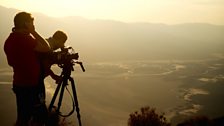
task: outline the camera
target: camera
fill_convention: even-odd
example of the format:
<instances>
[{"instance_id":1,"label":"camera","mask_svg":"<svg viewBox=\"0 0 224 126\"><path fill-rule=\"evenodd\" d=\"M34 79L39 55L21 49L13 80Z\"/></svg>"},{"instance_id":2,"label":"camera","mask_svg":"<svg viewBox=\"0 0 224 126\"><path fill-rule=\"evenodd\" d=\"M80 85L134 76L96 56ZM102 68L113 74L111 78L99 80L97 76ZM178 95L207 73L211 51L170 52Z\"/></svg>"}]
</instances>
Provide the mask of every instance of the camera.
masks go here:
<instances>
[{"instance_id":1,"label":"camera","mask_svg":"<svg viewBox=\"0 0 224 126\"><path fill-rule=\"evenodd\" d=\"M66 69L66 71L70 69L73 71L74 70L72 66L76 64L79 64L83 72L85 72L85 69L82 62L79 61L78 62L79 54L77 53L75 53L74 49L71 47L64 47L63 49L62 47L60 51L54 51L47 54L47 58L51 61L51 64L56 64L63 69ZM77 60L77 61L73 61L76 60Z\"/></svg>"},{"instance_id":2,"label":"camera","mask_svg":"<svg viewBox=\"0 0 224 126\"><path fill-rule=\"evenodd\" d=\"M73 48L71 47L64 47L66 48L61 48L61 51L55 51L49 54L49 57L54 64L58 64L59 65L71 63L73 60L74 58L74 60L78 60L79 56L78 53L75 53Z\"/></svg>"}]
</instances>

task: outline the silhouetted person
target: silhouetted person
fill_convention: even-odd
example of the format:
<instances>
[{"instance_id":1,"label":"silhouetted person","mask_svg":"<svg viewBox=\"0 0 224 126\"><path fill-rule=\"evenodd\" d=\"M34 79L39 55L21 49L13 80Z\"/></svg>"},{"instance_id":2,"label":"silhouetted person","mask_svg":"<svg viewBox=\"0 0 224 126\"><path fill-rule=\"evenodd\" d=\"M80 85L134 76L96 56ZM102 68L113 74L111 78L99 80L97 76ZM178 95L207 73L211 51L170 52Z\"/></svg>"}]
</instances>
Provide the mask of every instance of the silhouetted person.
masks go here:
<instances>
[{"instance_id":1,"label":"silhouetted person","mask_svg":"<svg viewBox=\"0 0 224 126\"><path fill-rule=\"evenodd\" d=\"M21 12L16 14L14 18L14 27L11 33L5 42L4 49L5 53L7 57L8 64L13 68L13 90L16 96L17 110L17 117L16 126L40 125L42 125L46 119L47 109L43 100L42 95L40 89L40 64L39 59L36 52L47 52L51 50L46 40L41 37L36 31L33 23L34 19L30 13L25 12ZM28 124L32 122L34 124Z\"/></svg>"},{"instance_id":2,"label":"silhouetted person","mask_svg":"<svg viewBox=\"0 0 224 126\"><path fill-rule=\"evenodd\" d=\"M48 75L52 76L50 77L56 81L56 83L62 80L62 77L59 76L55 74L54 73L51 69L51 67L54 63L52 59L51 55L53 52L54 51L58 49L62 49L66 46L64 45L67 39L67 35L62 31L59 30L55 32L52 37L50 37L47 39L46 39L50 46L51 50L48 52L39 53L40 60L41 66L41 77L40 84L43 86L41 87L44 95L44 99L45 97L45 90L44 81L45 77L47 77Z\"/></svg>"},{"instance_id":3,"label":"silhouetted person","mask_svg":"<svg viewBox=\"0 0 224 126\"><path fill-rule=\"evenodd\" d=\"M62 31L59 30L57 31L53 34L53 36L48 38L47 41L49 44L51 48L51 51L54 51L58 49L62 49L66 46L64 45L67 39L67 35ZM45 60L45 77L49 75L51 76L51 78L57 81L59 79L60 79L58 75L54 74L53 71L50 69L51 65L55 62L50 61L50 59L48 58L46 59Z\"/></svg>"}]
</instances>

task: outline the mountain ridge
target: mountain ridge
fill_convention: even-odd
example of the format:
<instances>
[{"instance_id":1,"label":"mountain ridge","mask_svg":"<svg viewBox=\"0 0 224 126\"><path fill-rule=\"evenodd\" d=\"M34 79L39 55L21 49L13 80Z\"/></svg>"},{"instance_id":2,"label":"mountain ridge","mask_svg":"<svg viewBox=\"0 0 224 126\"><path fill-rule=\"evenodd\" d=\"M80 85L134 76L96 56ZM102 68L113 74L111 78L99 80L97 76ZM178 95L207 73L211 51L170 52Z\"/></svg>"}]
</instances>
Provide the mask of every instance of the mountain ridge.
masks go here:
<instances>
[{"instance_id":1,"label":"mountain ridge","mask_svg":"<svg viewBox=\"0 0 224 126\"><path fill-rule=\"evenodd\" d=\"M68 35L67 45L73 46L77 52L79 52L82 60L91 61L91 62L100 61L129 60L135 60L174 59L188 59L207 58L211 56L211 54L218 53L223 53L224 41L224 25L216 25L204 23L188 23L172 25L157 23L147 23L143 22L133 23L128 23L112 20L99 20L101 19L92 20L78 16L62 17L60 18L50 17L40 13L32 13L35 19L35 26L37 31L46 38L50 37L57 30L65 31ZM10 33L13 26L13 16L20 10L0 6L0 13L1 17L5 17L0 22L0 45L3 49L3 44L9 33ZM1 51L0 57L4 59L4 53Z\"/></svg>"}]
</instances>

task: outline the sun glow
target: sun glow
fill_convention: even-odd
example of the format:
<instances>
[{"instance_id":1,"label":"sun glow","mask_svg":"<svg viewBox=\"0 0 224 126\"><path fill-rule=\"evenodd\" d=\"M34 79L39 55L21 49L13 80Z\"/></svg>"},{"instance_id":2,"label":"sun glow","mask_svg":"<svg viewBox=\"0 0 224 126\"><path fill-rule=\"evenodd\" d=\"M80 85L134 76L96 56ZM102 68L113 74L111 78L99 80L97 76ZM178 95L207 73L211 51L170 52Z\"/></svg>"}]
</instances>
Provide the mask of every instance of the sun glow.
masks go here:
<instances>
[{"instance_id":1,"label":"sun glow","mask_svg":"<svg viewBox=\"0 0 224 126\"><path fill-rule=\"evenodd\" d=\"M109 19L122 21L127 22L147 22L164 23L171 24L193 22L199 22L217 24L224 24L224 18L223 14L224 10L224 1L216 0L181 0L183 1L175 0L139 0L20 0L18 3L18 0L2 0L0 4L4 6L18 9L31 12L37 12L45 14L49 16L57 17L72 16L81 16L86 18L95 19Z\"/></svg>"}]
</instances>

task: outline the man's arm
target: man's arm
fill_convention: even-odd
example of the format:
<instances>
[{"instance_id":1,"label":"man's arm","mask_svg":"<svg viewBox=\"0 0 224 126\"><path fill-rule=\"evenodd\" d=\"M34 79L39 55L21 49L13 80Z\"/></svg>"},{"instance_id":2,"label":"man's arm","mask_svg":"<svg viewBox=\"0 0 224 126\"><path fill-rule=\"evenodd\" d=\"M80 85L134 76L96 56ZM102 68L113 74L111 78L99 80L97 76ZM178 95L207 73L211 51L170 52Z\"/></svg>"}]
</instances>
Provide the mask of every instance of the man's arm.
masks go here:
<instances>
[{"instance_id":1,"label":"man's arm","mask_svg":"<svg viewBox=\"0 0 224 126\"><path fill-rule=\"evenodd\" d=\"M50 47L47 41L43 38L35 31L35 27L34 27L33 23L26 23L27 30L30 32L37 41L37 44L34 49L35 50L38 52L46 52L50 51Z\"/></svg>"},{"instance_id":2,"label":"man's arm","mask_svg":"<svg viewBox=\"0 0 224 126\"><path fill-rule=\"evenodd\" d=\"M53 79L57 82L55 83L58 84L62 81L62 77L55 74L54 73L50 68L48 71L48 73L51 77Z\"/></svg>"},{"instance_id":3,"label":"man's arm","mask_svg":"<svg viewBox=\"0 0 224 126\"><path fill-rule=\"evenodd\" d=\"M32 31L31 33L36 40L37 40L37 44L34 49L35 50L38 52L49 52L51 50L49 45L47 41L39 35L36 31Z\"/></svg>"}]
</instances>

